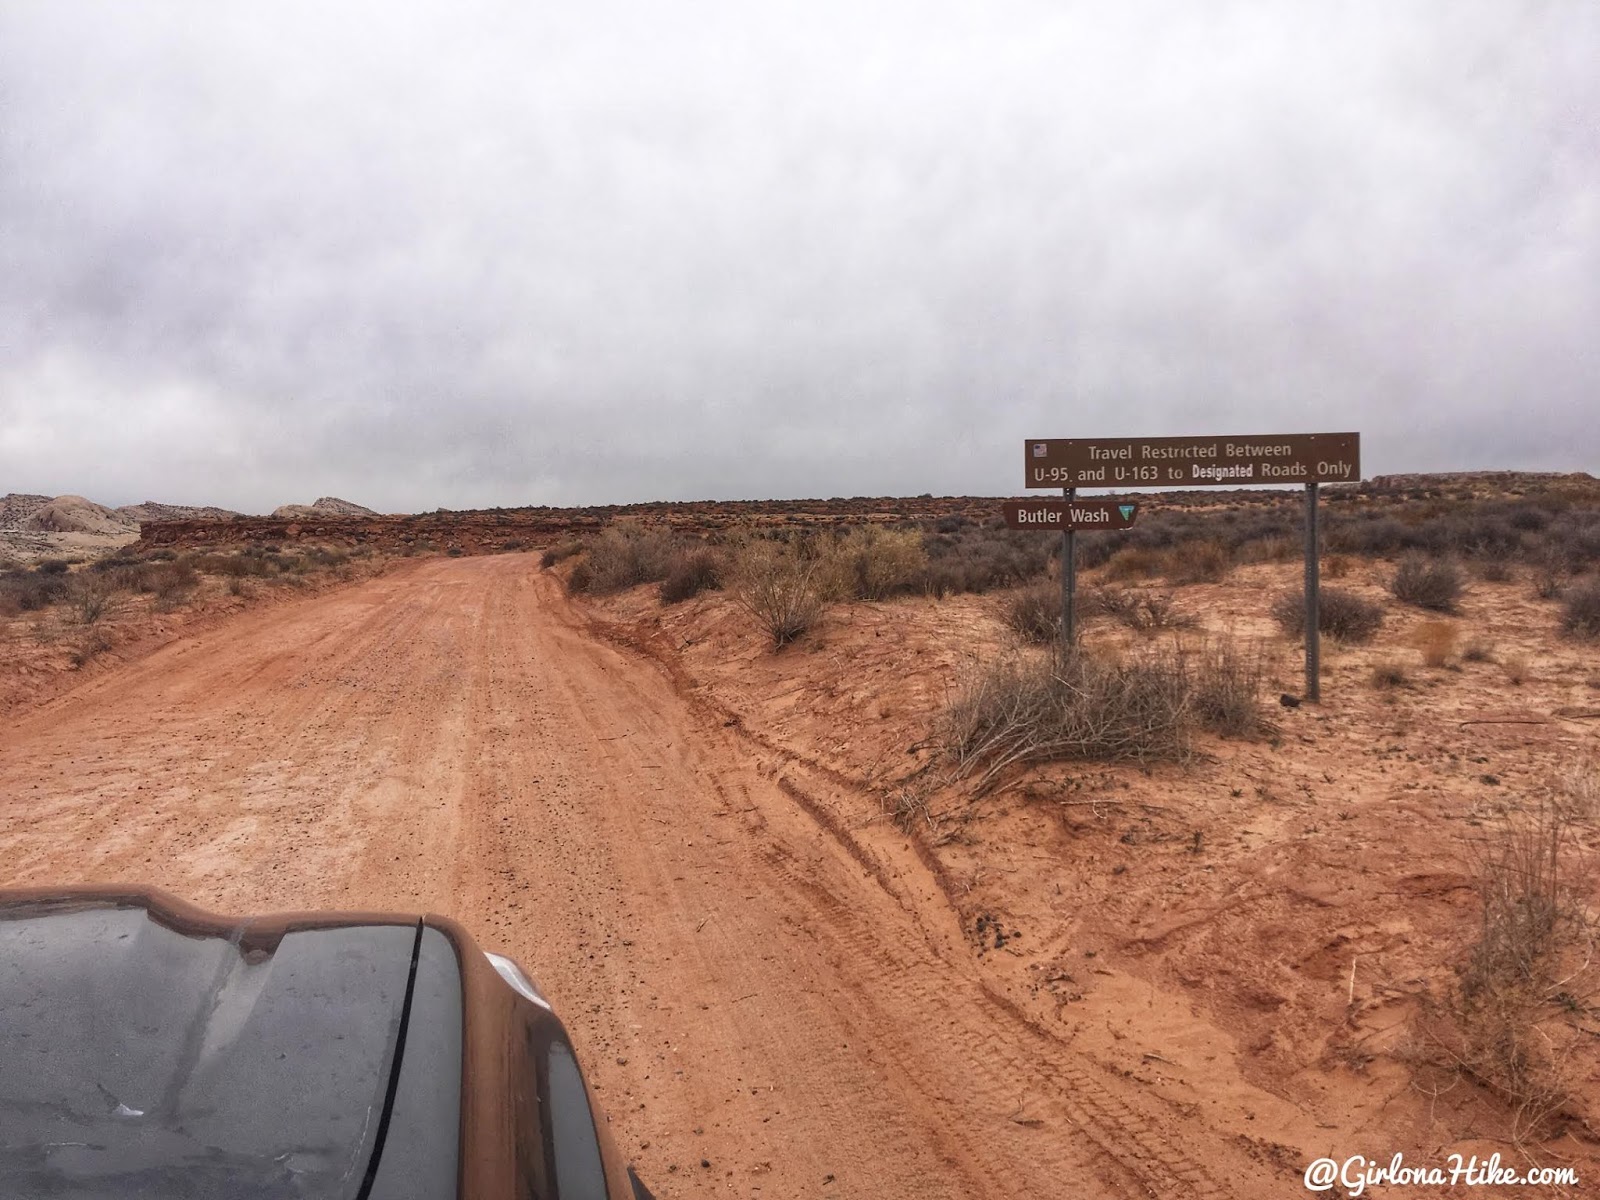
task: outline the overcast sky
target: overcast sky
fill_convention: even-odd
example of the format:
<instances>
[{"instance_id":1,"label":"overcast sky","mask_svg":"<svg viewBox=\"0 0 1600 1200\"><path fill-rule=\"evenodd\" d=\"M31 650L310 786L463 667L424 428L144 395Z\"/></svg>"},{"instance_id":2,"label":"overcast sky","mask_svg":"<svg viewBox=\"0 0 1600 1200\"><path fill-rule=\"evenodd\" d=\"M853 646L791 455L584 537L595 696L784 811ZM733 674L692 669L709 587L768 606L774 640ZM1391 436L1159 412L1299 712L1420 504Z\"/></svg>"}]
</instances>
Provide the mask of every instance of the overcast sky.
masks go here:
<instances>
[{"instance_id":1,"label":"overcast sky","mask_svg":"<svg viewBox=\"0 0 1600 1200\"><path fill-rule=\"evenodd\" d=\"M1364 473L1471 468L1600 469L1600 5L1584 0L1537 3L1090 3L920 0L513 3L0 0L0 491L77 492L111 505L150 499L260 511L333 493L385 511L644 500L1020 492L1024 438L1360 430Z\"/></svg>"}]
</instances>

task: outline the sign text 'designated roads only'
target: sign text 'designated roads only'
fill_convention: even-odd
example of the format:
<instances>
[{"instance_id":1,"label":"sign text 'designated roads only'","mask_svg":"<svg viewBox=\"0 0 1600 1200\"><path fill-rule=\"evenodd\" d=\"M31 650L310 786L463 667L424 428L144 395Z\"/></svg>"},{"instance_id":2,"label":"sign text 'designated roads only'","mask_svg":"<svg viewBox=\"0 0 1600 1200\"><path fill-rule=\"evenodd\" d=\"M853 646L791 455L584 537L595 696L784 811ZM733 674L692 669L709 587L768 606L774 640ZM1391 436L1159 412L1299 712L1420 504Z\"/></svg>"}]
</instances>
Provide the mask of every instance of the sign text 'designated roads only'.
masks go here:
<instances>
[{"instance_id":1,"label":"sign text 'designated roads only'","mask_svg":"<svg viewBox=\"0 0 1600 1200\"><path fill-rule=\"evenodd\" d=\"M1313 434L1101 439L1036 439L1025 442L1026 486L1031 488L1251 486L1265 484L1301 484L1360 480L1359 433Z\"/></svg>"},{"instance_id":2,"label":"sign text 'designated roads only'","mask_svg":"<svg viewBox=\"0 0 1600 1200\"><path fill-rule=\"evenodd\" d=\"M1125 529L1133 525L1138 505L1127 501L1094 499L1082 501L1031 499L1002 502L1002 511L1007 527L1014 529L1044 530Z\"/></svg>"}]
</instances>

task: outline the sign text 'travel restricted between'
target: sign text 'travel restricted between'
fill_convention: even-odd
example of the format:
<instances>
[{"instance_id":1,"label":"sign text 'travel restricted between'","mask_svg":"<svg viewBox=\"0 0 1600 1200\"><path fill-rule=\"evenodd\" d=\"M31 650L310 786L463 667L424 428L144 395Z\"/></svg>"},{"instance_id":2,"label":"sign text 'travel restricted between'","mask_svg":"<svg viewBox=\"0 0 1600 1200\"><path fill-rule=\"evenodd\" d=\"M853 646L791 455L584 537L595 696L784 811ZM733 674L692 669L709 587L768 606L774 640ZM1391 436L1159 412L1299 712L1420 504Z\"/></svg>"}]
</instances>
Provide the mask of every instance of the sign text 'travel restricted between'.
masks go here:
<instances>
[{"instance_id":1,"label":"sign text 'travel restricted between'","mask_svg":"<svg viewBox=\"0 0 1600 1200\"><path fill-rule=\"evenodd\" d=\"M1123 439L1036 439L1025 442L1025 484L1029 487L1163 487L1242 486L1279 483L1346 482L1360 479L1358 433L1309 434Z\"/></svg>"}]
</instances>

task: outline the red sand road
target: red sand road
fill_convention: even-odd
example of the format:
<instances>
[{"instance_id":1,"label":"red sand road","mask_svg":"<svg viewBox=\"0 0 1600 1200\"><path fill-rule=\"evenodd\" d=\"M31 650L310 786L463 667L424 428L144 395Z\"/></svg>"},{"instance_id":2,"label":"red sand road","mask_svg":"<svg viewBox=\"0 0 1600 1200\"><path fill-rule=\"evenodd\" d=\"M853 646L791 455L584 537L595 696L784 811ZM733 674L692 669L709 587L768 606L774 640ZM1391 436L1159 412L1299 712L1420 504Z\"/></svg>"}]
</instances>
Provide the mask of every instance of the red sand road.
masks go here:
<instances>
[{"instance_id":1,"label":"red sand road","mask_svg":"<svg viewBox=\"0 0 1600 1200\"><path fill-rule=\"evenodd\" d=\"M225 913L315 907L425 909L459 916L487 947L509 951L531 969L567 1021L623 1148L659 1196L846 1197L1282 1196L1289 1181L1183 1112L1083 1057L984 987L949 905L917 856L865 848L806 793L844 785L774 756L706 713L654 666L593 639L552 578L526 554L411 562L383 577L305 601L246 614L94 680L14 721L0 736L0 883L148 882Z\"/></svg>"}]
</instances>

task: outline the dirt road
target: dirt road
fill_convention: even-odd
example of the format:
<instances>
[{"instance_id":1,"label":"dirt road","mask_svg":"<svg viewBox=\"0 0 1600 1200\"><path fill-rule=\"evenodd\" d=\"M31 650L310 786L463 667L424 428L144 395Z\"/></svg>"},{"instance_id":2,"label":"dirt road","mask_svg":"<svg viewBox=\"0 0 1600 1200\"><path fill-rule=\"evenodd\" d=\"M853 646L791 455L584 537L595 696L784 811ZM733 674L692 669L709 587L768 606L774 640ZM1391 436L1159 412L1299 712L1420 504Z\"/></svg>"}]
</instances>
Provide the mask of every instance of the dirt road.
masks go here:
<instances>
[{"instance_id":1,"label":"dirt road","mask_svg":"<svg viewBox=\"0 0 1600 1200\"><path fill-rule=\"evenodd\" d=\"M529 555L420 561L338 592L243 616L92 681L0 730L0 883L148 882L225 912L314 907L393 908L447 912L530 967L569 1025L624 1149L659 1196L855 1197L1282 1196L1283 1173L1214 1137L1199 1113L1179 1110L1073 1052L1069 1038L1032 1024L984 984L937 880L893 832L846 830L828 817L827 789L847 786L727 728L651 663L600 641Z\"/></svg>"}]
</instances>

